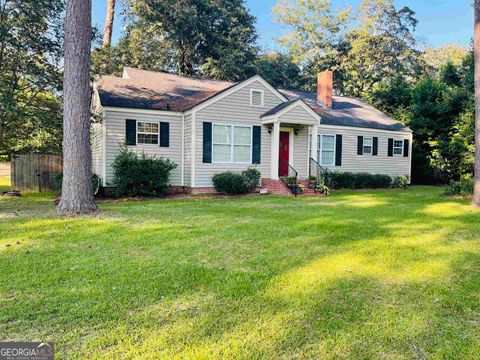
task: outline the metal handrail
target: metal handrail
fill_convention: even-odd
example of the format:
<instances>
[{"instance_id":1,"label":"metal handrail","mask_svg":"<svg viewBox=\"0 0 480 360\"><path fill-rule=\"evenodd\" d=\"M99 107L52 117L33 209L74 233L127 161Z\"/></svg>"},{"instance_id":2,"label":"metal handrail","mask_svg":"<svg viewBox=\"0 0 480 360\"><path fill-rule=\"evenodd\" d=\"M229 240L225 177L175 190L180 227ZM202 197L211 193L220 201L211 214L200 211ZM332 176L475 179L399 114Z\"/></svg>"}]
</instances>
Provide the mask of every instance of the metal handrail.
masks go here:
<instances>
[{"instance_id":1,"label":"metal handrail","mask_svg":"<svg viewBox=\"0 0 480 360\"><path fill-rule=\"evenodd\" d=\"M298 172L284 159L280 159L280 161L284 164L288 166L288 174L289 175L280 177L280 179L290 190L296 197L298 193ZM294 181L292 181L288 179L292 179L293 177Z\"/></svg>"},{"instance_id":2,"label":"metal handrail","mask_svg":"<svg viewBox=\"0 0 480 360\"><path fill-rule=\"evenodd\" d=\"M317 183L323 183L324 181L324 175L328 173L328 169L325 168L320 165L315 159L311 158L310 159L309 165L310 163L309 170L310 176L315 176L317 180Z\"/></svg>"}]
</instances>

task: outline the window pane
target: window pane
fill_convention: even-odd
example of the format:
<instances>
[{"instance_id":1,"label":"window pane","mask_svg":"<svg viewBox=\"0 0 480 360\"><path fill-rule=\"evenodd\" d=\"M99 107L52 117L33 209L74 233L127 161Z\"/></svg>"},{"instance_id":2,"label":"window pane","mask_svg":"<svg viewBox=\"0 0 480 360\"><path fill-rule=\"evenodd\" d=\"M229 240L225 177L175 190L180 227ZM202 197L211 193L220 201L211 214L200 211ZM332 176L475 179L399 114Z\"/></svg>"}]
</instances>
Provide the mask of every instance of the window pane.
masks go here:
<instances>
[{"instance_id":1,"label":"window pane","mask_svg":"<svg viewBox=\"0 0 480 360\"><path fill-rule=\"evenodd\" d=\"M334 148L334 136L330 135L323 135L322 138L322 143L323 141L322 148L324 150L333 150Z\"/></svg>"},{"instance_id":2,"label":"window pane","mask_svg":"<svg viewBox=\"0 0 480 360\"><path fill-rule=\"evenodd\" d=\"M321 164L326 165L331 165L333 164L334 156L334 152L332 151L327 151L323 150L322 153L322 155Z\"/></svg>"},{"instance_id":3,"label":"window pane","mask_svg":"<svg viewBox=\"0 0 480 360\"><path fill-rule=\"evenodd\" d=\"M230 162L231 160L231 146L229 145L213 145L213 161L216 162Z\"/></svg>"},{"instance_id":4,"label":"window pane","mask_svg":"<svg viewBox=\"0 0 480 360\"><path fill-rule=\"evenodd\" d=\"M234 147L234 162L241 162L246 163L250 162L251 150L251 146L237 145L235 146Z\"/></svg>"},{"instance_id":5,"label":"window pane","mask_svg":"<svg viewBox=\"0 0 480 360\"><path fill-rule=\"evenodd\" d=\"M373 138L371 138L365 137L364 140L364 146L372 146L373 142Z\"/></svg>"},{"instance_id":6,"label":"window pane","mask_svg":"<svg viewBox=\"0 0 480 360\"><path fill-rule=\"evenodd\" d=\"M402 155L403 153L403 141L401 140L394 140L394 155Z\"/></svg>"},{"instance_id":7,"label":"window pane","mask_svg":"<svg viewBox=\"0 0 480 360\"><path fill-rule=\"evenodd\" d=\"M158 134L138 134L138 143L149 144L158 144Z\"/></svg>"},{"instance_id":8,"label":"window pane","mask_svg":"<svg viewBox=\"0 0 480 360\"><path fill-rule=\"evenodd\" d=\"M251 143L251 128L249 127L234 127L234 144L237 145L250 145Z\"/></svg>"},{"instance_id":9,"label":"window pane","mask_svg":"<svg viewBox=\"0 0 480 360\"><path fill-rule=\"evenodd\" d=\"M152 123L138 122L138 132L149 133L158 133L158 123Z\"/></svg>"},{"instance_id":10,"label":"window pane","mask_svg":"<svg viewBox=\"0 0 480 360\"><path fill-rule=\"evenodd\" d=\"M219 144L217 143L224 144L230 144L231 142L231 128L230 126L218 125L214 125L213 130L213 142Z\"/></svg>"}]
</instances>

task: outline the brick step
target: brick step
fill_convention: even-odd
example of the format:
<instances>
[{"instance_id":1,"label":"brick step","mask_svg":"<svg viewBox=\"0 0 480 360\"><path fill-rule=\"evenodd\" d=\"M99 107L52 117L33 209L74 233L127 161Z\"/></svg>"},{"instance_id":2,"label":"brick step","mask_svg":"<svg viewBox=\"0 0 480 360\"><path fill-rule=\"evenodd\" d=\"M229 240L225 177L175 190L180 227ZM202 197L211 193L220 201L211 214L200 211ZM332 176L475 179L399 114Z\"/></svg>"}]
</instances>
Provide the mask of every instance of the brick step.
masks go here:
<instances>
[{"instance_id":1,"label":"brick step","mask_svg":"<svg viewBox=\"0 0 480 360\"><path fill-rule=\"evenodd\" d=\"M289 188L280 180L262 179L261 183L263 188L267 189L268 193L278 195L294 196ZM308 189L308 180L299 180L298 184L302 184L305 186L303 194L296 196L315 196L320 194L315 193L314 189Z\"/></svg>"},{"instance_id":2,"label":"brick step","mask_svg":"<svg viewBox=\"0 0 480 360\"><path fill-rule=\"evenodd\" d=\"M280 195L284 195L293 196L293 195L290 190L281 180L263 179L262 178L261 183L262 187L267 189L270 194Z\"/></svg>"}]
</instances>

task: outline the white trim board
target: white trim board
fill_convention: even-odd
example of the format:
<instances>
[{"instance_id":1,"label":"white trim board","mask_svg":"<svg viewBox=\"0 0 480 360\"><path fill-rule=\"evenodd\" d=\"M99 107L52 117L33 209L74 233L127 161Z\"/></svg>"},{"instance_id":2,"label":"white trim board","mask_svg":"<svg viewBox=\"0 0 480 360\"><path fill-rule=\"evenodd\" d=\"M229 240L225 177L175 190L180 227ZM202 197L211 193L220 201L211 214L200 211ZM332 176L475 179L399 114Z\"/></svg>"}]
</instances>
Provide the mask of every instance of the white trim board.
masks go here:
<instances>
[{"instance_id":1,"label":"white trim board","mask_svg":"<svg viewBox=\"0 0 480 360\"><path fill-rule=\"evenodd\" d=\"M134 113L138 113L149 114L160 115L160 114L168 116L168 115L172 116L179 116L179 117L184 115L184 112L178 112L162 110L140 109L133 108L115 107L103 106L103 109L107 111L121 112Z\"/></svg>"},{"instance_id":2,"label":"white trim board","mask_svg":"<svg viewBox=\"0 0 480 360\"><path fill-rule=\"evenodd\" d=\"M404 134L405 135L412 136L413 132L410 130L388 130L371 128L361 127L348 126L336 125L332 125L324 124L320 123L318 129L320 131L326 127L325 131L337 130L341 130L352 129L362 131L368 131L384 133Z\"/></svg>"},{"instance_id":3,"label":"white trim board","mask_svg":"<svg viewBox=\"0 0 480 360\"><path fill-rule=\"evenodd\" d=\"M279 117L284 115L299 106L307 112L317 123L313 124L309 123L302 125L314 125L319 124L321 120L321 116L318 114L311 108L301 99L298 99L280 111L274 114L262 117L262 124L268 124L273 121L277 121Z\"/></svg>"},{"instance_id":4,"label":"white trim board","mask_svg":"<svg viewBox=\"0 0 480 360\"><path fill-rule=\"evenodd\" d=\"M250 92L250 106L252 107L263 108L264 106L264 100L265 96L264 91L263 89L251 89ZM253 93L256 92L261 93L261 104L259 105L254 105L253 102Z\"/></svg>"},{"instance_id":5,"label":"white trim board","mask_svg":"<svg viewBox=\"0 0 480 360\"><path fill-rule=\"evenodd\" d=\"M196 148L195 150L196 142L196 113L194 110L191 115L191 175L190 173L191 178L190 185L191 187L195 187L195 165L196 157L195 159Z\"/></svg>"}]
</instances>

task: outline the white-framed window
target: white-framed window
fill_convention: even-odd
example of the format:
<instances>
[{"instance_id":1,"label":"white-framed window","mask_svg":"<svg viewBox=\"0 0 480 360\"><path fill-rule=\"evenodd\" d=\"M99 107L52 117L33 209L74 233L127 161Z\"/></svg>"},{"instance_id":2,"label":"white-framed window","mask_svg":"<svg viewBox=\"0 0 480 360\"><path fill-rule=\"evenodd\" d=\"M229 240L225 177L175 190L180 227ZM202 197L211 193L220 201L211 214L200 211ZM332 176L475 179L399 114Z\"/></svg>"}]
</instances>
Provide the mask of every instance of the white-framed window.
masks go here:
<instances>
[{"instance_id":1,"label":"white-framed window","mask_svg":"<svg viewBox=\"0 0 480 360\"><path fill-rule=\"evenodd\" d=\"M252 89L250 92L250 106L259 107L263 107L264 105L264 92L265 91L261 90Z\"/></svg>"},{"instance_id":2,"label":"white-framed window","mask_svg":"<svg viewBox=\"0 0 480 360\"><path fill-rule=\"evenodd\" d=\"M373 137L364 137L363 140L363 154L366 155L372 155L373 151Z\"/></svg>"},{"instance_id":3,"label":"white-framed window","mask_svg":"<svg viewBox=\"0 0 480 360\"><path fill-rule=\"evenodd\" d=\"M393 155L396 156L403 156L403 151L404 141L402 140L394 140L393 145Z\"/></svg>"},{"instance_id":4,"label":"white-framed window","mask_svg":"<svg viewBox=\"0 0 480 360\"><path fill-rule=\"evenodd\" d=\"M237 163L248 164L252 162L252 126L236 125L213 124L212 139L213 163Z\"/></svg>"},{"instance_id":5,"label":"white-framed window","mask_svg":"<svg viewBox=\"0 0 480 360\"><path fill-rule=\"evenodd\" d=\"M335 165L335 140L336 136L329 134L323 134L318 136L318 151L317 158L320 165L331 166Z\"/></svg>"},{"instance_id":6,"label":"white-framed window","mask_svg":"<svg viewBox=\"0 0 480 360\"><path fill-rule=\"evenodd\" d=\"M137 121L137 144L153 144L158 145L159 141L159 123L153 122Z\"/></svg>"}]
</instances>

